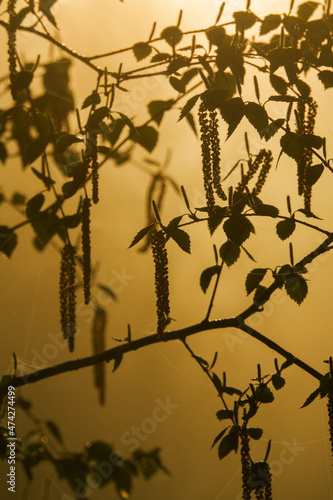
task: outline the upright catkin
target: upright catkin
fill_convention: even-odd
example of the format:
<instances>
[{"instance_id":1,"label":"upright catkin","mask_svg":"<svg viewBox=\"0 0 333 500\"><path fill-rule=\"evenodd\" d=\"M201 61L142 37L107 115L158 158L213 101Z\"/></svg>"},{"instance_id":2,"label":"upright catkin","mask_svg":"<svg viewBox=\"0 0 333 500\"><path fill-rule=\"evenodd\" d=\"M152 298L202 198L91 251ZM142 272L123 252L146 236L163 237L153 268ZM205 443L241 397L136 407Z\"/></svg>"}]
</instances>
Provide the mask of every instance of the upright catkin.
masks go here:
<instances>
[{"instance_id":1,"label":"upright catkin","mask_svg":"<svg viewBox=\"0 0 333 500\"><path fill-rule=\"evenodd\" d=\"M91 270L91 240L90 236L91 232L90 227L90 214L91 200L87 197L83 200L82 207L82 212L81 235L82 249L83 279L83 286L85 305L89 304L91 296L90 286Z\"/></svg>"},{"instance_id":2,"label":"upright catkin","mask_svg":"<svg viewBox=\"0 0 333 500\"><path fill-rule=\"evenodd\" d=\"M200 138L202 162L202 169L206 199L207 210L210 217L214 214L215 201L214 196L214 190L212 166L211 155L211 124L207 109L204 103L202 101L200 104L198 113L200 129Z\"/></svg>"},{"instance_id":3,"label":"upright catkin","mask_svg":"<svg viewBox=\"0 0 333 500\"><path fill-rule=\"evenodd\" d=\"M249 445L249 438L246 426L245 423L241 428L239 432L240 441L241 445L240 450L241 457L242 477L242 500L250 500L251 496L251 489L249 485L249 481L251 470L250 450Z\"/></svg>"},{"instance_id":4,"label":"upright catkin","mask_svg":"<svg viewBox=\"0 0 333 500\"><path fill-rule=\"evenodd\" d=\"M95 309L94 318L92 328L92 345L93 355L99 354L105 350L105 336L106 322L107 318L106 311L102 307L98 306ZM94 371L94 386L98 389L99 395L99 402L102 406L105 402L105 363L101 362L94 365L93 369Z\"/></svg>"},{"instance_id":5,"label":"upright catkin","mask_svg":"<svg viewBox=\"0 0 333 500\"><path fill-rule=\"evenodd\" d=\"M169 321L170 312L169 295L168 259L167 252L165 246L165 237L163 231L161 230L154 229L151 234L151 243L154 263L155 271L155 291L156 297L157 319L157 333L162 336Z\"/></svg>"},{"instance_id":6,"label":"upright catkin","mask_svg":"<svg viewBox=\"0 0 333 500\"><path fill-rule=\"evenodd\" d=\"M16 101L17 93L15 87L15 80L17 73L17 61L16 38L16 30L14 25L15 15L16 17L15 7L18 0L9 0L8 3L7 9L9 16L8 41L8 51L9 73L10 87L12 98Z\"/></svg>"},{"instance_id":7,"label":"upright catkin","mask_svg":"<svg viewBox=\"0 0 333 500\"><path fill-rule=\"evenodd\" d=\"M69 350L72 353L74 349L74 339L76 331L76 311L75 309L76 305L75 282L75 263L76 251L74 247L67 243L63 248L61 255L60 282L60 310L62 331L64 338L68 340Z\"/></svg>"}]
</instances>

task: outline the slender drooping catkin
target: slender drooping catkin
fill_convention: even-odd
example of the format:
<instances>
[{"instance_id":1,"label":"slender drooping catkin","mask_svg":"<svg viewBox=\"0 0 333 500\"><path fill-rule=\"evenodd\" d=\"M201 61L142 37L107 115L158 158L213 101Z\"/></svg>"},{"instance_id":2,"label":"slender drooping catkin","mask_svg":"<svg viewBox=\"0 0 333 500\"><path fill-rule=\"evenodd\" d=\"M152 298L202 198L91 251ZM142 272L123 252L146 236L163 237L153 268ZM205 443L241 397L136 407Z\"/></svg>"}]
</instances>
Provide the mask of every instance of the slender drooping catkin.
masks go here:
<instances>
[{"instance_id":1,"label":"slender drooping catkin","mask_svg":"<svg viewBox=\"0 0 333 500\"><path fill-rule=\"evenodd\" d=\"M101 307L97 305L95 312L92 328L92 341L93 355L99 354L105 350L105 338L106 320L107 318L105 310ZM99 401L102 406L105 402L105 362L95 364L93 368L94 372L94 386L98 389L99 393Z\"/></svg>"},{"instance_id":2,"label":"slender drooping catkin","mask_svg":"<svg viewBox=\"0 0 333 500\"><path fill-rule=\"evenodd\" d=\"M297 126L296 132L300 134L312 135L314 132L315 124L315 120L317 113L317 104L311 97L306 100L300 99L297 105L297 111L298 119L296 124ZM304 196L304 209L311 211L312 186L306 182L306 174L307 170L312 164L312 158L313 156L311 148L304 147L302 155L298 162L297 176L298 180L298 190L299 194Z\"/></svg>"},{"instance_id":3,"label":"slender drooping catkin","mask_svg":"<svg viewBox=\"0 0 333 500\"><path fill-rule=\"evenodd\" d=\"M169 290L168 267L168 258L165 246L165 237L163 231L154 229L151 234L151 242L155 271L155 289L157 313L157 334L162 335L169 321L170 310L169 301Z\"/></svg>"},{"instance_id":4,"label":"slender drooping catkin","mask_svg":"<svg viewBox=\"0 0 333 500\"><path fill-rule=\"evenodd\" d=\"M331 445L331 450L332 458L333 460L333 389L329 392L328 396L328 400L327 405L329 420L329 437Z\"/></svg>"},{"instance_id":5,"label":"slender drooping catkin","mask_svg":"<svg viewBox=\"0 0 333 500\"><path fill-rule=\"evenodd\" d=\"M83 201L82 206L82 214L81 233L82 249L83 279L83 286L85 305L89 304L91 295L90 288L91 266L91 247L90 232L90 213L91 201L87 196Z\"/></svg>"},{"instance_id":6,"label":"slender drooping catkin","mask_svg":"<svg viewBox=\"0 0 333 500\"><path fill-rule=\"evenodd\" d=\"M201 102L199 108L200 141L201 145L202 167L203 176L205 193L206 197L206 203L209 216L213 216L214 212L215 203L214 194L214 190L212 166L211 157L211 131L210 120L208 116L207 108L203 102Z\"/></svg>"},{"instance_id":7,"label":"slender drooping catkin","mask_svg":"<svg viewBox=\"0 0 333 500\"><path fill-rule=\"evenodd\" d=\"M86 146L86 150L84 154L84 163L86 166L86 168L91 170L92 190L92 200L94 204L97 204L99 200L99 185L98 156L97 133L91 131L88 136Z\"/></svg>"},{"instance_id":8,"label":"slender drooping catkin","mask_svg":"<svg viewBox=\"0 0 333 500\"><path fill-rule=\"evenodd\" d=\"M222 187L221 182L221 176L220 153L220 142L218 126L217 111L210 111L209 115L210 121L210 141L211 157L211 161L213 177L213 183L214 189L218 197L225 201L227 197Z\"/></svg>"},{"instance_id":9,"label":"slender drooping catkin","mask_svg":"<svg viewBox=\"0 0 333 500\"><path fill-rule=\"evenodd\" d=\"M15 87L15 80L17 73L17 61L16 38L16 30L14 24L14 20L16 15L15 8L17 0L9 0L8 3L7 9L9 16L8 41L8 52L9 72L10 88L13 100L16 100L17 94Z\"/></svg>"},{"instance_id":10,"label":"slender drooping catkin","mask_svg":"<svg viewBox=\"0 0 333 500\"><path fill-rule=\"evenodd\" d=\"M66 244L63 249L61 255L60 284L60 303L61 325L64 338L68 340L68 343L70 352L74 351L74 339L76 331L76 313L75 308L76 304L75 287L75 257L76 253L75 248L68 244Z\"/></svg>"},{"instance_id":11,"label":"slender drooping catkin","mask_svg":"<svg viewBox=\"0 0 333 500\"><path fill-rule=\"evenodd\" d=\"M263 157L260 171L257 182L256 182L255 186L252 191L252 194L259 195L263 188L267 178L270 169L272 164L273 158L272 152L269 150L262 150L263 152Z\"/></svg>"},{"instance_id":12,"label":"slender drooping catkin","mask_svg":"<svg viewBox=\"0 0 333 500\"><path fill-rule=\"evenodd\" d=\"M249 500L251 497L251 490L249 485L249 481L251 469L250 451L249 444L249 437L245 423L240 430L239 433L241 446L240 451L241 455L242 477L242 500Z\"/></svg>"},{"instance_id":13,"label":"slender drooping catkin","mask_svg":"<svg viewBox=\"0 0 333 500\"><path fill-rule=\"evenodd\" d=\"M96 139L92 147L91 164L92 172L92 199L94 204L97 204L99 200L99 176L98 165L97 144L97 136Z\"/></svg>"}]
</instances>

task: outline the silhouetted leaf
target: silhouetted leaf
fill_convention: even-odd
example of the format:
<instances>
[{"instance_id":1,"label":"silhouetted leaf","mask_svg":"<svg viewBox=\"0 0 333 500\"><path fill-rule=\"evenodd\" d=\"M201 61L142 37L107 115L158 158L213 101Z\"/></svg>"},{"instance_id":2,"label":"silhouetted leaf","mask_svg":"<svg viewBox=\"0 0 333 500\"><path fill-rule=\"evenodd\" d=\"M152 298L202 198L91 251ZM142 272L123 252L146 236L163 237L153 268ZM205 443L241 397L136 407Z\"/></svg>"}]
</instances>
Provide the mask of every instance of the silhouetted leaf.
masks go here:
<instances>
[{"instance_id":1,"label":"silhouetted leaf","mask_svg":"<svg viewBox=\"0 0 333 500\"><path fill-rule=\"evenodd\" d=\"M214 265L204 270L201 275L200 280L200 287L205 294L207 290L213 277L218 274L221 270L221 266L219 265Z\"/></svg>"},{"instance_id":2,"label":"silhouetted leaf","mask_svg":"<svg viewBox=\"0 0 333 500\"><path fill-rule=\"evenodd\" d=\"M186 119L190 127L196 136L198 135L196 125L196 123L192 113L190 112L189 111L186 115L185 119Z\"/></svg>"},{"instance_id":3,"label":"silhouetted leaf","mask_svg":"<svg viewBox=\"0 0 333 500\"><path fill-rule=\"evenodd\" d=\"M281 22L281 16L277 14L270 14L265 17L262 22L260 28L260 35L264 35L276 29L280 26Z\"/></svg>"},{"instance_id":4,"label":"silhouetted leaf","mask_svg":"<svg viewBox=\"0 0 333 500\"><path fill-rule=\"evenodd\" d=\"M285 240L286 239L292 235L296 227L295 219L292 217L278 222L276 228L277 235L278 235L281 240Z\"/></svg>"},{"instance_id":5,"label":"silhouetted leaf","mask_svg":"<svg viewBox=\"0 0 333 500\"><path fill-rule=\"evenodd\" d=\"M270 73L270 82L272 86L277 92L283 96L287 94L288 87L288 83L281 77L272 73Z\"/></svg>"},{"instance_id":6,"label":"silhouetted leaf","mask_svg":"<svg viewBox=\"0 0 333 500\"><path fill-rule=\"evenodd\" d=\"M253 13L249 11L239 11L233 13L233 16L235 20L236 25L236 29L239 31L244 31L250 28L256 23L257 19L256 15Z\"/></svg>"},{"instance_id":7,"label":"silhouetted leaf","mask_svg":"<svg viewBox=\"0 0 333 500\"><path fill-rule=\"evenodd\" d=\"M17 237L16 233L12 231L9 227L0 225L0 252L4 253L7 257L10 257L17 244Z\"/></svg>"},{"instance_id":8,"label":"silhouetted leaf","mask_svg":"<svg viewBox=\"0 0 333 500\"><path fill-rule=\"evenodd\" d=\"M247 430L248 434L251 438L255 440L259 440L262 436L263 434L263 430L260 428L248 428Z\"/></svg>"},{"instance_id":9,"label":"silhouetted leaf","mask_svg":"<svg viewBox=\"0 0 333 500\"><path fill-rule=\"evenodd\" d=\"M130 248L137 244L139 242L147 235L150 230L154 225L154 223L152 223L139 231L136 235L128 248Z\"/></svg>"},{"instance_id":10,"label":"silhouetted leaf","mask_svg":"<svg viewBox=\"0 0 333 500\"><path fill-rule=\"evenodd\" d=\"M249 219L248 219L243 215L233 215L224 222L223 227L226 234L228 238L236 244L240 245L249 238L251 232L254 232L254 228L252 224Z\"/></svg>"},{"instance_id":11,"label":"silhouetted leaf","mask_svg":"<svg viewBox=\"0 0 333 500\"><path fill-rule=\"evenodd\" d=\"M261 285L258 285L256 288L253 298L253 302L256 303L256 302L260 302L262 297L264 293L267 289L268 288Z\"/></svg>"},{"instance_id":12,"label":"silhouetted leaf","mask_svg":"<svg viewBox=\"0 0 333 500\"><path fill-rule=\"evenodd\" d=\"M97 287L101 289L104 293L112 299L112 300L117 301L117 296L113 290L109 287L105 285L97 283Z\"/></svg>"},{"instance_id":13,"label":"silhouetted leaf","mask_svg":"<svg viewBox=\"0 0 333 500\"><path fill-rule=\"evenodd\" d=\"M285 119L277 119L273 121L272 121L264 132L263 137L266 141L270 140L279 130L284 124L285 123Z\"/></svg>"},{"instance_id":14,"label":"silhouetted leaf","mask_svg":"<svg viewBox=\"0 0 333 500\"><path fill-rule=\"evenodd\" d=\"M279 209L275 206L261 203L254 206L254 212L258 215L267 216L275 218L277 217L279 213Z\"/></svg>"},{"instance_id":15,"label":"silhouetted leaf","mask_svg":"<svg viewBox=\"0 0 333 500\"><path fill-rule=\"evenodd\" d=\"M44 0L40 0L39 3L39 9L53 25L54 26L57 28L56 20L50 10L50 5L51 7L54 2L47 2Z\"/></svg>"},{"instance_id":16,"label":"silhouetted leaf","mask_svg":"<svg viewBox=\"0 0 333 500\"><path fill-rule=\"evenodd\" d=\"M319 4L316 2L312 1L308 1L306 2L301 4L298 8L297 13L298 17L307 21L312 15L317 8Z\"/></svg>"},{"instance_id":17,"label":"silhouetted leaf","mask_svg":"<svg viewBox=\"0 0 333 500\"><path fill-rule=\"evenodd\" d=\"M310 86L305 82L299 79L296 79L295 82L294 82L302 97L306 98L310 96L311 90Z\"/></svg>"},{"instance_id":18,"label":"silhouetted leaf","mask_svg":"<svg viewBox=\"0 0 333 500\"><path fill-rule=\"evenodd\" d=\"M282 148L282 151L292 158L296 161L300 161L304 149L302 140L301 136L293 132L289 132L282 136L280 140L280 144Z\"/></svg>"},{"instance_id":19,"label":"silhouetted leaf","mask_svg":"<svg viewBox=\"0 0 333 500\"><path fill-rule=\"evenodd\" d=\"M83 142L83 139L67 132L61 132L57 135L55 145L55 153L62 153L69 147L73 144Z\"/></svg>"},{"instance_id":20,"label":"silhouetted leaf","mask_svg":"<svg viewBox=\"0 0 333 500\"><path fill-rule=\"evenodd\" d=\"M308 291L308 286L306 281L304 277L295 273L291 273L293 274L288 275L285 284L285 288L288 295L291 299L295 301L299 306L303 302L307 295Z\"/></svg>"},{"instance_id":21,"label":"silhouetted leaf","mask_svg":"<svg viewBox=\"0 0 333 500\"><path fill-rule=\"evenodd\" d=\"M238 432L238 427L236 426L232 426L228 434L222 438L218 448L218 455L220 459L222 459L226 456L232 451L233 451L237 452L238 446L239 435Z\"/></svg>"},{"instance_id":22,"label":"silhouetted leaf","mask_svg":"<svg viewBox=\"0 0 333 500\"><path fill-rule=\"evenodd\" d=\"M261 137L263 137L268 126L268 116L266 111L264 107L259 105L255 102L248 102L245 106L245 116L257 131Z\"/></svg>"},{"instance_id":23,"label":"silhouetted leaf","mask_svg":"<svg viewBox=\"0 0 333 500\"><path fill-rule=\"evenodd\" d=\"M229 240L223 244L220 248L219 252L222 259L225 264L229 267L235 263L238 259L240 255L240 246L232 241Z\"/></svg>"},{"instance_id":24,"label":"silhouetted leaf","mask_svg":"<svg viewBox=\"0 0 333 500\"><path fill-rule=\"evenodd\" d=\"M149 56L152 50L151 46L147 43L143 42L139 42L135 44L134 43L133 50L134 54L137 61L140 61L144 59Z\"/></svg>"},{"instance_id":25,"label":"silhouetted leaf","mask_svg":"<svg viewBox=\"0 0 333 500\"><path fill-rule=\"evenodd\" d=\"M31 167L32 172L41 180L42 180L46 188L48 189L56 182L42 173L38 171L33 167Z\"/></svg>"},{"instance_id":26,"label":"silhouetted leaf","mask_svg":"<svg viewBox=\"0 0 333 500\"><path fill-rule=\"evenodd\" d=\"M95 89L84 101L81 107L81 109L84 109L90 106L95 106L99 104L100 104L101 100L99 95L97 91Z\"/></svg>"},{"instance_id":27,"label":"silhouetted leaf","mask_svg":"<svg viewBox=\"0 0 333 500\"><path fill-rule=\"evenodd\" d=\"M269 403L273 401L274 401L274 396L272 392L267 386L265 383L260 383L257 388L256 386L255 393L255 397L258 402L265 403Z\"/></svg>"},{"instance_id":28,"label":"silhouetted leaf","mask_svg":"<svg viewBox=\"0 0 333 500\"><path fill-rule=\"evenodd\" d=\"M48 429L56 440L61 443L63 442L63 441L60 430L57 424L56 424L52 421L47 420L45 423Z\"/></svg>"},{"instance_id":29,"label":"silhouetted leaf","mask_svg":"<svg viewBox=\"0 0 333 500\"><path fill-rule=\"evenodd\" d=\"M321 176L324 170L324 166L321 164L318 164L307 167L305 175L306 184L309 186L313 186L319 179Z\"/></svg>"},{"instance_id":30,"label":"silhouetted leaf","mask_svg":"<svg viewBox=\"0 0 333 500\"><path fill-rule=\"evenodd\" d=\"M224 27L222 26L212 26L205 31L207 38L212 45L220 46L224 41L225 40L226 32Z\"/></svg>"},{"instance_id":31,"label":"silhouetted leaf","mask_svg":"<svg viewBox=\"0 0 333 500\"><path fill-rule=\"evenodd\" d=\"M317 135L311 134L303 134L302 137L304 145L305 146L310 148L319 149L323 146L323 137Z\"/></svg>"},{"instance_id":32,"label":"silhouetted leaf","mask_svg":"<svg viewBox=\"0 0 333 500\"><path fill-rule=\"evenodd\" d=\"M216 64L219 70L223 72L229 67L234 77L240 81L240 83L244 83L245 72L245 68L243 55L241 51L236 47L232 45L228 47L224 45L218 49L216 59Z\"/></svg>"},{"instance_id":33,"label":"silhouetted leaf","mask_svg":"<svg viewBox=\"0 0 333 500\"><path fill-rule=\"evenodd\" d=\"M156 145L158 140L158 131L154 128L153 127L148 125L143 125L145 126L137 127L137 134L133 136L133 140L139 144L148 151L152 152Z\"/></svg>"},{"instance_id":34,"label":"silhouetted leaf","mask_svg":"<svg viewBox=\"0 0 333 500\"><path fill-rule=\"evenodd\" d=\"M27 142L25 150L25 158L26 164L30 164L32 163L40 157L44 152L47 146L48 142L45 138L38 137L34 139L31 139Z\"/></svg>"},{"instance_id":35,"label":"silhouetted leaf","mask_svg":"<svg viewBox=\"0 0 333 500\"><path fill-rule=\"evenodd\" d=\"M176 228L178 229L171 230L167 230L167 235L174 240L183 251L190 254L191 252L191 245L190 236L183 230Z\"/></svg>"},{"instance_id":36,"label":"silhouetted leaf","mask_svg":"<svg viewBox=\"0 0 333 500\"><path fill-rule=\"evenodd\" d=\"M24 205L26 200L26 197L22 193L16 192L12 195L11 200L11 202L15 205Z\"/></svg>"},{"instance_id":37,"label":"silhouetted leaf","mask_svg":"<svg viewBox=\"0 0 333 500\"><path fill-rule=\"evenodd\" d=\"M227 123L229 125L227 137L229 138L234 131L237 127L245 114L245 105L243 101L240 97L236 97L229 100L223 103L220 109L222 117Z\"/></svg>"},{"instance_id":38,"label":"silhouetted leaf","mask_svg":"<svg viewBox=\"0 0 333 500\"><path fill-rule=\"evenodd\" d=\"M172 99L170 100L154 100L149 103L148 104L148 110L153 120L159 125L161 122L165 112L166 111L171 108L174 101Z\"/></svg>"},{"instance_id":39,"label":"silhouetted leaf","mask_svg":"<svg viewBox=\"0 0 333 500\"><path fill-rule=\"evenodd\" d=\"M285 386L285 380L281 375L277 374L273 374L272 377L272 382L275 389L278 390Z\"/></svg>"},{"instance_id":40,"label":"silhouetted leaf","mask_svg":"<svg viewBox=\"0 0 333 500\"><path fill-rule=\"evenodd\" d=\"M181 93L185 93L186 91L186 87L183 81L178 78L172 76L169 78L169 82L172 87L178 92Z\"/></svg>"},{"instance_id":41,"label":"silhouetted leaf","mask_svg":"<svg viewBox=\"0 0 333 500\"><path fill-rule=\"evenodd\" d=\"M44 203L45 199L44 195L41 193L39 193L32 198L27 202L26 211L27 218L29 219L31 218L39 212L42 207Z\"/></svg>"},{"instance_id":42,"label":"silhouetted leaf","mask_svg":"<svg viewBox=\"0 0 333 500\"><path fill-rule=\"evenodd\" d=\"M246 290L248 295L254 290L257 288L259 284L265 276L267 271L267 268L255 268L247 275L245 283Z\"/></svg>"},{"instance_id":43,"label":"silhouetted leaf","mask_svg":"<svg viewBox=\"0 0 333 500\"><path fill-rule=\"evenodd\" d=\"M228 427L222 430L215 438L211 447L211 449L219 442L226 432L230 426L228 426Z\"/></svg>"},{"instance_id":44,"label":"silhouetted leaf","mask_svg":"<svg viewBox=\"0 0 333 500\"><path fill-rule=\"evenodd\" d=\"M13 85L14 89L18 92L24 89L28 89L33 79L33 74L31 71L23 70L16 74L13 80Z\"/></svg>"},{"instance_id":45,"label":"silhouetted leaf","mask_svg":"<svg viewBox=\"0 0 333 500\"><path fill-rule=\"evenodd\" d=\"M151 62L161 62L165 61L171 57L171 54L165 53L157 53L151 58Z\"/></svg>"},{"instance_id":46,"label":"silhouetted leaf","mask_svg":"<svg viewBox=\"0 0 333 500\"><path fill-rule=\"evenodd\" d=\"M325 89L332 88L333 86L333 71L327 70L323 70L316 74L321 82L324 86Z\"/></svg>"},{"instance_id":47,"label":"silhouetted leaf","mask_svg":"<svg viewBox=\"0 0 333 500\"><path fill-rule=\"evenodd\" d=\"M301 407L302 408L303 408L311 404L320 394L320 390L318 387L316 390L312 392Z\"/></svg>"},{"instance_id":48,"label":"silhouetted leaf","mask_svg":"<svg viewBox=\"0 0 333 500\"><path fill-rule=\"evenodd\" d=\"M217 417L220 421L228 419L232 419L233 415L233 411L232 410L228 410L222 409L223 410L218 410L216 414Z\"/></svg>"},{"instance_id":49,"label":"silhouetted leaf","mask_svg":"<svg viewBox=\"0 0 333 500\"><path fill-rule=\"evenodd\" d=\"M181 30L176 26L172 26L165 28L162 32L160 36L163 39L173 48L182 40L183 35Z\"/></svg>"},{"instance_id":50,"label":"silhouetted leaf","mask_svg":"<svg viewBox=\"0 0 333 500\"><path fill-rule=\"evenodd\" d=\"M187 115L194 106L200 96L200 94L197 94L188 100L182 110L178 120L179 121Z\"/></svg>"},{"instance_id":51,"label":"silhouetted leaf","mask_svg":"<svg viewBox=\"0 0 333 500\"><path fill-rule=\"evenodd\" d=\"M90 130L94 130L98 128L98 126L102 120L108 116L110 112L109 108L105 106L96 109L91 115L88 120L87 125L87 129Z\"/></svg>"},{"instance_id":52,"label":"silhouetted leaf","mask_svg":"<svg viewBox=\"0 0 333 500\"><path fill-rule=\"evenodd\" d=\"M0 141L0 160L2 164L5 164L6 160L8 156L7 150L5 145L4 143Z\"/></svg>"}]
</instances>

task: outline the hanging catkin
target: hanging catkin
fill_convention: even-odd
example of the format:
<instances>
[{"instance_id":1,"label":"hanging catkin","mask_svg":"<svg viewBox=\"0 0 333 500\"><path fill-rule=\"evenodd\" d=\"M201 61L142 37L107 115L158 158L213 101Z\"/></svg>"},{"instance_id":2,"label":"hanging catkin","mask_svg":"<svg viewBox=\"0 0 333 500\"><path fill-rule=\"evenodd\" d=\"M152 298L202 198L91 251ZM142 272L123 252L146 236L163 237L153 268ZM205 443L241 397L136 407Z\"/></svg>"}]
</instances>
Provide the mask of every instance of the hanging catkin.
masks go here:
<instances>
[{"instance_id":1,"label":"hanging catkin","mask_svg":"<svg viewBox=\"0 0 333 500\"><path fill-rule=\"evenodd\" d=\"M86 166L88 173L88 169L91 169L92 191L92 200L94 204L97 204L99 200L99 182L98 159L98 155L97 134L92 131L88 134L86 146L86 150L84 154L84 163Z\"/></svg>"},{"instance_id":2,"label":"hanging catkin","mask_svg":"<svg viewBox=\"0 0 333 500\"><path fill-rule=\"evenodd\" d=\"M273 159L272 152L269 150L262 150L263 152L263 157L260 172L258 178L258 179L252 192L253 194L258 195L259 195L263 188L267 178L270 169L272 164Z\"/></svg>"},{"instance_id":3,"label":"hanging catkin","mask_svg":"<svg viewBox=\"0 0 333 500\"><path fill-rule=\"evenodd\" d=\"M328 400L327 405L329 420L329 437L331 446L331 450L332 458L333 460L333 390L330 390L329 394L328 395Z\"/></svg>"},{"instance_id":4,"label":"hanging catkin","mask_svg":"<svg viewBox=\"0 0 333 500\"><path fill-rule=\"evenodd\" d=\"M211 131L210 120L208 116L207 108L203 102L201 102L199 108L198 117L199 115L200 135L201 150L202 162L202 168L207 208L209 216L213 216L215 204L214 195L213 178L211 156Z\"/></svg>"},{"instance_id":5,"label":"hanging catkin","mask_svg":"<svg viewBox=\"0 0 333 500\"><path fill-rule=\"evenodd\" d=\"M76 304L75 287L75 256L76 252L74 247L69 244L66 244L63 249L61 255L60 284L60 303L61 325L64 338L68 340L68 343L70 352L74 351L74 339L76 331L76 315L75 308Z\"/></svg>"},{"instance_id":6,"label":"hanging catkin","mask_svg":"<svg viewBox=\"0 0 333 500\"><path fill-rule=\"evenodd\" d=\"M17 0L9 0L8 3L7 9L9 16L8 41L8 52L9 72L10 88L13 100L16 100L17 94L15 87L15 79L17 72L16 66L17 66L16 36L16 30L14 24L14 20L16 15L15 8Z\"/></svg>"},{"instance_id":7,"label":"hanging catkin","mask_svg":"<svg viewBox=\"0 0 333 500\"><path fill-rule=\"evenodd\" d=\"M249 485L249 481L251 469L250 451L249 444L249 438L246 426L246 424L244 424L239 432L240 441L241 445L240 452L241 456L242 476L242 491L243 489L242 498L244 500L249 500L251 497L251 489Z\"/></svg>"},{"instance_id":8,"label":"hanging catkin","mask_svg":"<svg viewBox=\"0 0 333 500\"><path fill-rule=\"evenodd\" d=\"M258 178L254 187L252 190L252 195L258 195L262 190L267 178L270 169L272 164L273 158L271 150L261 149L253 162L250 158L248 165L249 167L247 172L243 174L241 180L237 186L235 190L235 196L239 193L243 193L245 188L259 170Z\"/></svg>"},{"instance_id":9,"label":"hanging catkin","mask_svg":"<svg viewBox=\"0 0 333 500\"><path fill-rule=\"evenodd\" d=\"M222 188L221 181L220 151L220 142L218 126L217 111L209 111L210 125L210 141L211 157L211 161L213 177L213 183L214 189L218 197L225 201L227 197Z\"/></svg>"},{"instance_id":10,"label":"hanging catkin","mask_svg":"<svg viewBox=\"0 0 333 500\"><path fill-rule=\"evenodd\" d=\"M81 230L82 252L83 257L82 261L83 267L83 286L85 305L89 304L91 295L90 288L91 266L91 259L90 220L90 213L91 201L87 196L83 201L82 206L82 217Z\"/></svg>"},{"instance_id":11,"label":"hanging catkin","mask_svg":"<svg viewBox=\"0 0 333 500\"><path fill-rule=\"evenodd\" d=\"M306 100L300 99L297 105L297 113L298 119L296 123L297 127L297 133L311 135L314 133L315 124L315 120L317 112L317 104L311 97ZM312 186L307 184L306 179L306 172L312 163L312 153L311 148L304 147L301 157L298 162L297 174L298 184L298 189L299 195L304 195L304 209L311 211Z\"/></svg>"},{"instance_id":12,"label":"hanging catkin","mask_svg":"<svg viewBox=\"0 0 333 500\"><path fill-rule=\"evenodd\" d=\"M169 290L168 267L168 258L165 246L165 237L163 231L154 229L151 234L151 242L155 271L155 289L157 313L157 334L162 335L169 321L170 310L169 301Z\"/></svg>"},{"instance_id":13,"label":"hanging catkin","mask_svg":"<svg viewBox=\"0 0 333 500\"><path fill-rule=\"evenodd\" d=\"M92 341L93 355L99 354L105 350L105 337L106 319L107 319L105 310L101 306L96 306L92 329ZM98 389L99 395L99 401L102 406L105 402L105 363L101 362L94 365L93 369L94 371L94 386Z\"/></svg>"}]
</instances>

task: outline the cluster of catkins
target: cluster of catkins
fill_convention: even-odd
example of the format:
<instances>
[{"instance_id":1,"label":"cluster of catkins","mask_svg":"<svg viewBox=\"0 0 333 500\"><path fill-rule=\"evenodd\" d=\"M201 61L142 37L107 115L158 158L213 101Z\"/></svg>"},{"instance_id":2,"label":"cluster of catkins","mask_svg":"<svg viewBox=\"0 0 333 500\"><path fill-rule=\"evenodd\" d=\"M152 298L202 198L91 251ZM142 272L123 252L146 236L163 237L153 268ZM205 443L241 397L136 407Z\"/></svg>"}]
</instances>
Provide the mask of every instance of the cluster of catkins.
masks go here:
<instances>
[{"instance_id":1,"label":"cluster of catkins","mask_svg":"<svg viewBox=\"0 0 333 500\"><path fill-rule=\"evenodd\" d=\"M252 190L252 194L256 196L260 194L265 183L270 169L272 164L273 158L271 150L261 149L253 161L250 158L248 161L248 171L242 175L242 178L235 190L235 193L243 192L245 188L259 170L258 178Z\"/></svg>"},{"instance_id":2,"label":"cluster of catkins","mask_svg":"<svg viewBox=\"0 0 333 500\"><path fill-rule=\"evenodd\" d=\"M253 491L257 500L272 500L272 478L269 467L268 462L253 462L250 457L249 436L245 422L239 431L241 447L240 451L241 455L242 477L242 496L243 500L250 500Z\"/></svg>"}]
</instances>

